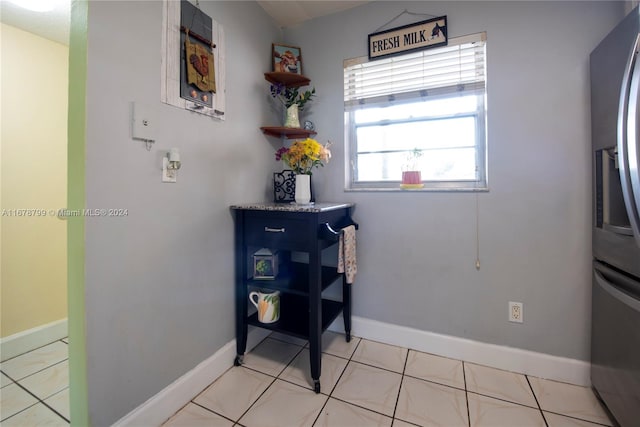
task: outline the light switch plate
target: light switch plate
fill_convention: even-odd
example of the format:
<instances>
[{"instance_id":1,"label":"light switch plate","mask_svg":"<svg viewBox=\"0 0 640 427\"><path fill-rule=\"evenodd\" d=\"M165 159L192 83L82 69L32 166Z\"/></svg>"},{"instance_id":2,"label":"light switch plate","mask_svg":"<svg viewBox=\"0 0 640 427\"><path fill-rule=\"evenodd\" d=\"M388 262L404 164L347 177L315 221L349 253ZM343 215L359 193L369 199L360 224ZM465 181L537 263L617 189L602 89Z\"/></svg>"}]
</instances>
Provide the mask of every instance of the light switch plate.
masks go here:
<instances>
[{"instance_id":1,"label":"light switch plate","mask_svg":"<svg viewBox=\"0 0 640 427\"><path fill-rule=\"evenodd\" d=\"M156 141L156 133L157 121L150 107L140 103L132 102L132 138L134 139L146 141Z\"/></svg>"}]
</instances>

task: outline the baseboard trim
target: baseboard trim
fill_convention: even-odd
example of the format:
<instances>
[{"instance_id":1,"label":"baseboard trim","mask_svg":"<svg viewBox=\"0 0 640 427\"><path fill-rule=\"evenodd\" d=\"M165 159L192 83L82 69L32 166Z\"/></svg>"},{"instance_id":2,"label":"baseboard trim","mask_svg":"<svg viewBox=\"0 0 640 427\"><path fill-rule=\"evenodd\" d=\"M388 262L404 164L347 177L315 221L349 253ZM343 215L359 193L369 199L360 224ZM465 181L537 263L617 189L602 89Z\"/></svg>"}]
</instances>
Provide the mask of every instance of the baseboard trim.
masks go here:
<instances>
[{"instance_id":1,"label":"baseboard trim","mask_svg":"<svg viewBox=\"0 0 640 427\"><path fill-rule=\"evenodd\" d=\"M516 348L492 344L395 325L360 317L352 316L352 335L371 340L474 363L505 370L582 386L591 386L589 362ZM339 332L344 332L343 320L340 316L328 329Z\"/></svg>"},{"instance_id":2,"label":"baseboard trim","mask_svg":"<svg viewBox=\"0 0 640 427\"><path fill-rule=\"evenodd\" d=\"M8 336L4 338L0 339L0 361L4 361L33 350L68 336L68 331L67 318L59 320Z\"/></svg>"},{"instance_id":3,"label":"baseboard trim","mask_svg":"<svg viewBox=\"0 0 640 427\"><path fill-rule=\"evenodd\" d=\"M233 339L211 356L158 393L115 423L113 427L125 427L161 425L205 388L212 383L231 367L236 354L236 340ZM250 330L248 335L247 350L248 352L272 332L258 327Z\"/></svg>"}]
</instances>

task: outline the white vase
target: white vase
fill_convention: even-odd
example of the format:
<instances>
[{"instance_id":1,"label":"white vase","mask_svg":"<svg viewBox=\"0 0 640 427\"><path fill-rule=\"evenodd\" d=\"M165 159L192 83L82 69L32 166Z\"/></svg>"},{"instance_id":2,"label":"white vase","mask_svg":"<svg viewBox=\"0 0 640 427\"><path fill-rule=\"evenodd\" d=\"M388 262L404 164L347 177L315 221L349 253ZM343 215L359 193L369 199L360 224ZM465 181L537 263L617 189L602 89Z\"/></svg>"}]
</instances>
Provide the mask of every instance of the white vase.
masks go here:
<instances>
[{"instance_id":1,"label":"white vase","mask_svg":"<svg viewBox=\"0 0 640 427\"><path fill-rule=\"evenodd\" d=\"M297 174L295 182L295 202L298 204L309 204L311 199L310 182L310 175L304 174Z\"/></svg>"},{"instance_id":2,"label":"white vase","mask_svg":"<svg viewBox=\"0 0 640 427\"><path fill-rule=\"evenodd\" d=\"M286 119L284 127L291 128L300 128L298 104L294 104L287 108L286 113Z\"/></svg>"}]
</instances>

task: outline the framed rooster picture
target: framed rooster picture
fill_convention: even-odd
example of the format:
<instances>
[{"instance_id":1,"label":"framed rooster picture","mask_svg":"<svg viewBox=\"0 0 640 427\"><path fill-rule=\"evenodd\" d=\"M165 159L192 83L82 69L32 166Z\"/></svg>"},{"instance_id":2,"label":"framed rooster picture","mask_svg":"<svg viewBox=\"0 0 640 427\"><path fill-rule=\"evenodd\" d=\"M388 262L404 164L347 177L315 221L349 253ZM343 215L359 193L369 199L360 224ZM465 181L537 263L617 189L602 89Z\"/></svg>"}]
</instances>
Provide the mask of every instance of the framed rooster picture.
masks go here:
<instances>
[{"instance_id":1,"label":"framed rooster picture","mask_svg":"<svg viewBox=\"0 0 640 427\"><path fill-rule=\"evenodd\" d=\"M182 0L181 5L180 27L181 31L181 66L180 97L192 102L200 108L203 106L211 108L213 97L216 92L216 77L214 55L216 45L210 40L212 36L212 18L207 15L188 1Z\"/></svg>"},{"instance_id":2,"label":"framed rooster picture","mask_svg":"<svg viewBox=\"0 0 640 427\"><path fill-rule=\"evenodd\" d=\"M272 44L272 55L273 71L278 72L282 72L293 73L302 75L302 56L300 47L291 46L279 44Z\"/></svg>"}]
</instances>

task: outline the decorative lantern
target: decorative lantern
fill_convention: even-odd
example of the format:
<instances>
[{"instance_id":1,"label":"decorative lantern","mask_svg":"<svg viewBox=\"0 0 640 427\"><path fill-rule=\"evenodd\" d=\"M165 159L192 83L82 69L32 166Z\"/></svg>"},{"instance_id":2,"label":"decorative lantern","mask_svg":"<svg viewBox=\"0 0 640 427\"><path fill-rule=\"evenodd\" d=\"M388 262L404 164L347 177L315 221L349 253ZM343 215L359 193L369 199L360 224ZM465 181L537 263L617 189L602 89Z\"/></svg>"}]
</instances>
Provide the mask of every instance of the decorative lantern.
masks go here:
<instances>
[{"instance_id":1,"label":"decorative lantern","mask_svg":"<svg viewBox=\"0 0 640 427\"><path fill-rule=\"evenodd\" d=\"M253 280L272 280L276 278L278 274L278 252L273 252L267 248L262 248L253 254Z\"/></svg>"}]
</instances>

